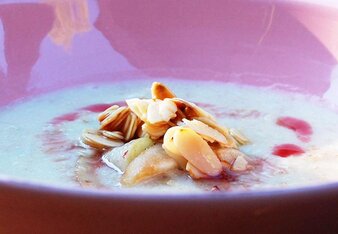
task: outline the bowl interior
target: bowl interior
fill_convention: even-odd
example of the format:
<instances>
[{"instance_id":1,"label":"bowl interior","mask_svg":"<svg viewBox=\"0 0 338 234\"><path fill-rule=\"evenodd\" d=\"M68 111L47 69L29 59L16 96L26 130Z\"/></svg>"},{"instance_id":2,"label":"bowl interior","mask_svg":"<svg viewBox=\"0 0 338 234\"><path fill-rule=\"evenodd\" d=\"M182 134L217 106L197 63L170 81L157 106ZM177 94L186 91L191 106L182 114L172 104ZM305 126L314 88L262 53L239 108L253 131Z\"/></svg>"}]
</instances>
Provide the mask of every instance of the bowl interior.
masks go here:
<instances>
[{"instance_id":1,"label":"bowl interior","mask_svg":"<svg viewBox=\"0 0 338 234\"><path fill-rule=\"evenodd\" d=\"M190 0L178 1L160 1L142 0L135 2L122 0L72 1L50 1L37 2L31 1L21 1L0 3L0 105L4 106L14 101L63 88L89 83L102 82L115 82L142 79L158 80L163 78L197 80L210 80L246 84L256 86L273 86L281 89L314 95L326 99L334 104L338 102L338 71L337 67L338 49L335 38L338 32L338 9L304 2L256 1L243 0L235 1L213 1L207 2Z\"/></svg>"}]
</instances>

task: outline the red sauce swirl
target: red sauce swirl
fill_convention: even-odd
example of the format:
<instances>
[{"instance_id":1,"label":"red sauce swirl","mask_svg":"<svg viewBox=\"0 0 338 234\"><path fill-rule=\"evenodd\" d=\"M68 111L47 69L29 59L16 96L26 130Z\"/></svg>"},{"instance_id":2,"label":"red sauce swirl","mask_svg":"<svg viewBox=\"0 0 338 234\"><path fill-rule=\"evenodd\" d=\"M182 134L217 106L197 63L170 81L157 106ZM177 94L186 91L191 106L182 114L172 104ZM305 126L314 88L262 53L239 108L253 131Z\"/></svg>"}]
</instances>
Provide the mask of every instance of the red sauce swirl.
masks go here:
<instances>
[{"instance_id":1,"label":"red sauce swirl","mask_svg":"<svg viewBox=\"0 0 338 234\"><path fill-rule=\"evenodd\" d=\"M292 156L299 155L304 153L304 150L300 147L296 145L292 144L281 144L283 145L278 145L273 148L273 153L271 154L282 157L287 157Z\"/></svg>"},{"instance_id":2,"label":"red sauce swirl","mask_svg":"<svg viewBox=\"0 0 338 234\"><path fill-rule=\"evenodd\" d=\"M304 142L309 142L311 138L311 136L313 132L311 125L307 122L303 120L291 117L281 117L276 120L277 125L287 128L295 132L296 133L298 138Z\"/></svg>"}]
</instances>

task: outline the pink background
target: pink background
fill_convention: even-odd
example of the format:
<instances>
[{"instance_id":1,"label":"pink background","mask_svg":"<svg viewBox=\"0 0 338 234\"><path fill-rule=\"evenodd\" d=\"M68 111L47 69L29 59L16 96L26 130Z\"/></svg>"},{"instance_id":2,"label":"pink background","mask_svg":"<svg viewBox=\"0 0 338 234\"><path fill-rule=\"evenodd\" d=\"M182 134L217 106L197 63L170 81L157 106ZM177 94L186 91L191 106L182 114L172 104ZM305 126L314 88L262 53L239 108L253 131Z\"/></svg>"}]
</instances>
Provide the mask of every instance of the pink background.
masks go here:
<instances>
[{"instance_id":1,"label":"pink background","mask_svg":"<svg viewBox=\"0 0 338 234\"><path fill-rule=\"evenodd\" d=\"M77 0L69 0L68 6L73 20L70 24L73 30L69 38L68 44L57 44L50 34L54 27L57 19L55 5L36 1L21 1L24 3L0 3L0 103L5 104L15 99L63 87L94 81L105 80L132 79L168 77L183 79L197 79L231 81L262 86L274 85L326 97L334 101L335 95L336 62L338 57L338 47L335 39L338 31L338 19L337 10L317 6L281 3L277 1L249 1L213 0L209 2L189 0L178 1L122 0L101 0L95 1ZM88 10L88 18L77 17L79 6ZM87 30L77 30L82 24L87 24Z\"/></svg>"}]
</instances>

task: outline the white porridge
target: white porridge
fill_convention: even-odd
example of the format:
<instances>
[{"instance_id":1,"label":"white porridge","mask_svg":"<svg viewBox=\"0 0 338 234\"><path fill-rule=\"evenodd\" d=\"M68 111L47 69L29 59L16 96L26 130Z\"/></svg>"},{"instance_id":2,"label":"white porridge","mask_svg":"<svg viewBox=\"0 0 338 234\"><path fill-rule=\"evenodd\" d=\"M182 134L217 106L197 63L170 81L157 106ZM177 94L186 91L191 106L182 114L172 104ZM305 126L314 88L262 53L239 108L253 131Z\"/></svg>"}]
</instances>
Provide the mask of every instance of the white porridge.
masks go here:
<instances>
[{"instance_id":1,"label":"white porridge","mask_svg":"<svg viewBox=\"0 0 338 234\"><path fill-rule=\"evenodd\" d=\"M134 98L150 98L149 89L152 81L137 81L121 83L107 83L82 86L37 97L25 102L17 103L2 109L0 113L0 126L2 130L0 137L0 174L40 183L61 186L71 186L115 190L126 189L133 191L175 193L179 192L234 191L299 187L334 182L338 182L338 114L331 110L320 100L314 97L266 88L260 88L235 84L211 82L171 81L163 81L179 97L195 103L213 115L221 125L238 130L251 141L239 148L245 154L250 166L248 170L236 171L225 171L221 177L194 179L185 170L175 169L154 179L131 186L121 186L121 173L102 163L102 152L96 151L80 142L80 138L84 129L99 129L98 114L113 104L125 105L124 100Z\"/></svg>"}]
</instances>

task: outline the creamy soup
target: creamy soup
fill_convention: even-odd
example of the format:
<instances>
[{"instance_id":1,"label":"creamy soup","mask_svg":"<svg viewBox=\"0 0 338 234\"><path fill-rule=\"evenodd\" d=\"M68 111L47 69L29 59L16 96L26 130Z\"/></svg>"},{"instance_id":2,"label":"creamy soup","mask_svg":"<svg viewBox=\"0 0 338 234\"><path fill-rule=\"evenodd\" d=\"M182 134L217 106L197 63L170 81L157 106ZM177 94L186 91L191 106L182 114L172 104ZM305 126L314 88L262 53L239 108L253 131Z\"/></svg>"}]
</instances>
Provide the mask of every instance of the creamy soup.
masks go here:
<instances>
[{"instance_id":1,"label":"creamy soup","mask_svg":"<svg viewBox=\"0 0 338 234\"><path fill-rule=\"evenodd\" d=\"M3 108L0 113L1 132L0 137L0 173L2 178L7 176L49 185L118 190L124 189L130 191L176 193L181 192L228 191L260 190L299 187L334 182L338 182L338 115L321 100L313 97L266 88L260 88L229 83L178 81L163 80L178 96L195 103L215 116L220 124L238 129L252 142L240 148L250 160L251 169L239 172L229 172L223 178L192 180L188 174L177 169L159 178L129 187L121 186L120 181L121 174L103 163L101 158L101 154L83 145L79 140L84 128L98 128L97 115L113 104L125 105L123 100L133 98L149 98L149 88L152 81L139 81L88 85L60 91L41 96Z\"/></svg>"}]
</instances>

